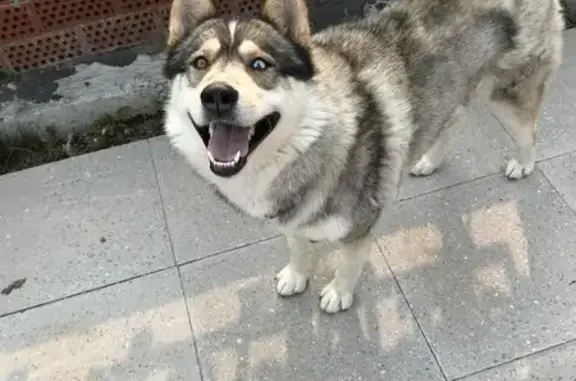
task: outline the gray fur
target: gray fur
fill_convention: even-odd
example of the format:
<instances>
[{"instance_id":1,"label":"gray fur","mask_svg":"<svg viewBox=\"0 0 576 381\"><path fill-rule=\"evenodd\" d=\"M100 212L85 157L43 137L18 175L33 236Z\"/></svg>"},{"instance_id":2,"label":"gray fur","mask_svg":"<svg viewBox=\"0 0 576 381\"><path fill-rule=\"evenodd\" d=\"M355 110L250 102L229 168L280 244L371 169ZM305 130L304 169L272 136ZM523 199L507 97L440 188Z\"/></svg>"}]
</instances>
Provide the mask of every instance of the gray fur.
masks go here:
<instances>
[{"instance_id":1,"label":"gray fur","mask_svg":"<svg viewBox=\"0 0 576 381\"><path fill-rule=\"evenodd\" d=\"M167 133L200 173L234 204L249 214L273 220L288 237L292 255L291 263L279 275L278 292L283 295L301 292L309 265L295 249L304 247L303 240L315 240L320 236L315 229L338 227L338 220L327 223L332 218L341 218L347 228L330 239L341 242L348 258L356 250L365 250L371 231L383 208L395 201L405 168L414 165L412 174L424 175L432 172L440 163L447 136L461 113L475 96L481 96L517 133L518 155L508 165L505 175L514 179L529 175L533 169L537 116L547 83L560 63L563 24L558 0L404 0L392 4L376 17L330 27L309 39L302 23L307 22L303 0L290 0L291 5L273 14L265 14L264 20L242 20L232 25L234 30L223 36L229 20L216 18L202 23L183 25L187 28L171 47L166 68L177 89L177 77L182 74L195 78L187 86L203 86L201 79L187 65L187 58L209 36L217 36L222 45L220 70L226 72L226 62L244 63L236 51L243 41L250 40L275 60L275 68L263 73L250 73L246 83L254 83L262 90L261 103L282 113L281 122L254 152L254 156L236 179L226 180L210 175L195 156L200 149L188 148L192 143L182 140L184 119L178 119L178 91L174 90L167 107ZM323 294L322 308L329 313L349 308L358 270L366 256L364 252L357 261L348 260ZM309 100L309 104L299 103L306 111L288 125L282 123L293 111L283 109L282 103L268 105L268 101L283 94L295 94ZM232 190L229 184L242 184L248 188ZM210 0L176 0L180 2L203 3ZM236 192L261 195L256 200ZM202 112L192 110L203 120ZM277 142L273 136L285 136Z\"/></svg>"}]
</instances>

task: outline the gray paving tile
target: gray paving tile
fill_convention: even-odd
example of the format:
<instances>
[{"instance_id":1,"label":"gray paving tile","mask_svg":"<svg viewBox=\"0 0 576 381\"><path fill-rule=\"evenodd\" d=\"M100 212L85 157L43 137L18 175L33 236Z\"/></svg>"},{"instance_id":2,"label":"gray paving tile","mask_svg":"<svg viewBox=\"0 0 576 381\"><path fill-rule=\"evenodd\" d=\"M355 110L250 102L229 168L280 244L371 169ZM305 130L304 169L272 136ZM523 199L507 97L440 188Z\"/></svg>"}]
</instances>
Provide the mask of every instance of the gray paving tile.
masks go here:
<instances>
[{"instance_id":1,"label":"gray paving tile","mask_svg":"<svg viewBox=\"0 0 576 381\"><path fill-rule=\"evenodd\" d=\"M539 168L543 171L545 175L574 211L576 211L576 153L573 153L538 163Z\"/></svg>"},{"instance_id":2,"label":"gray paving tile","mask_svg":"<svg viewBox=\"0 0 576 381\"><path fill-rule=\"evenodd\" d=\"M134 143L75 157L58 162L35 167L22 171L0 176L0 187L3 201L0 205L0 214L9 214L21 212L25 210L52 205L132 194L140 190L155 188L154 172L147 141L142 141Z\"/></svg>"},{"instance_id":3,"label":"gray paving tile","mask_svg":"<svg viewBox=\"0 0 576 381\"><path fill-rule=\"evenodd\" d=\"M389 220L384 225L379 241L423 329L449 378L460 377L496 364L519 357L576 337L576 287L570 284L576 279L576 222L572 213L538 172L527 179L517 182L509 182L498 175L407 201L388 214Z\"/></svg>"},{"instance_id":4,"label":"gray paving tile","mask_svg":"<svg viewBox=\"0 0 576 381\"><path fill-rule=\"evenodd\" d=\"M404 199L449 186L501 171L506 160L513 148L511 139L496 119L483 105L476 104L462 119L461 126L447 148L445 160L435 173L426 177L417 177L407 176L402 186L400 198Z\"/></svg>"},{"instance_id":5,"label":"gray paving tile","mask_svg":"<svg viewBox=\"0 0 576 381\"><path fill-rule=\"evenodd\" d=\"M0 189L2 197L0 204L0 215L10 215L19 213L27 209L33 209L37 207L43 207L47 205L73 201L86 194L87 190L86 185L82 177L82 171L87 162L87 156L80 156L58 162L44 165L0 176Z\"/></svg>"},{"instance_id":6,"label":"gray paving tile","mask_svg":"<svg viewBox=\"0 0 576 381\"><path fill-rule=\"evenodd\" d=\"M169 270L128 282L78 296L0 319L0 331L2 335L0 342L0 379L8 381L25 380L48 381L72 380L109 381L124 381L163 380L167 381L200 380L191 331L177 273L175 270Z\"/></svg>"},{"instance_id":7,"label":"gray paving tile","mask_svg":"<svg viewBox=\"0 0 576 381\"><path fill-rule=\"evenodd\" d=\"M308 291L301 296L283 299L275 294L274 274L287 262L286 246L281 237L181 267L182 275L190 307L200 360L206 380L220 381L239 380L300 380L305 381L326 379L347 381L356 380L396 380L429 381L442 380L440 373L411 315L390 274L383 257L375 245L356 297L354 307L345 313L331 316L321 313L318 306L319 289L328 281L337 256L335 250L319 257L316 270Z\"/></svg>"},{"instance_id":8,"label":"gray paving tile","mask_svg":"<svg viewBox=\"0 0 576 381\"><path fill-rule=\"evenodd\" d=\"M82 175L87 185L88 191L87 196L92 200L128 196L150 190L157 191L157 183L149 145L146 140L96 152L86 156L86 162L83 166Z\"/></svg>"},{"instance_id":9,"label":"gray paving tile","mask_svg":"<svg viewBox=\"0 0 576 381\"><path fill-rule=\"evenodd\" d=\"M18 193L2 194L7 206L0 209L0 231L2 235L0 246L0 290L17 280L26 279L24 286L8 295L0 295L0 315L101 286L172 265L173 259L170 249L158 191L156 185L147 143L121 147L75 160L53 164L52 169L44 168L51 173L65 173L63 177L54 176L53 189L63 188L47 195L43 193L43 188L28 189L20 199ZM27 173L5 180L15 191L20 187L37 186L44 180ZM70 188L65 178L80 186Z\"/></svg>"},{"instance_id":10,"label":"gray paving tile","mask_svg":"<svg viewBox=\"0 0 576 381\"><path fill-rule=\"evenodd\" d=\"M175 254L179 263L201 258L246 244L277 235L277 231L269 225L256 220L236 210L217 196L211 187L193 173L192 168L185 161L169 144L165 136L150 141L153 155L156 165L168 226L173 242Z\"/></svg>"},{"instance_id":11,"label":"gray paving tile","mask_svg":"<svg viewBox=\"0 0 576 381\"><path fill-rule=\"evenodd\" d=\"M538 143L537 150L537 156L539 160L557 156L558 155L574 151L576 147L576 109L576 62L572 63L565 63L554 78L546 94L540 117L540 122Z\"/></svg>"},{"instance_id":12,"label":"gray paving tile","mask_svg":"<svg viewBox=\"0 0 576 381\"><path fill-rule=\"evenodd\" d=\"M526 358L466 378L462 381L576 381L576 343L573 343L560 346Z\"/></svg>"},{"instance_id":13,"label":"gray paving tile","mask_svg":"<svg viewBox=\"0 0 576 381\"><path fill-rule=\"evenodd\" d=\"M576 64L576 28L573 28L564 32L564 38L563 63L568 65L569 64Z\"/></svg>"}]
</instances>

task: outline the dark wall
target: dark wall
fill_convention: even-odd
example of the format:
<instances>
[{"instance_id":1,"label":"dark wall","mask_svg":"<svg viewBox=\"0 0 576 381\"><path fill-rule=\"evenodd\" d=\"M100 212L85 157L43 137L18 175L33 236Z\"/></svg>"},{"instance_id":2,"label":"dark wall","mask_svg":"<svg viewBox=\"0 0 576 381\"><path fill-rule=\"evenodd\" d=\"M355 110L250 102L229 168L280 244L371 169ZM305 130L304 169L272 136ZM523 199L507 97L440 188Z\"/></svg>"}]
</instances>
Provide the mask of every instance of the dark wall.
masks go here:
<instances>
[{"instance_id":1,"label":"dark wall","mask_svg":"<svg viewBox=\"0 0 576 381\"><path fill-rule=\"evenodd\" d=\"M310 9L310 17L314 30L319 30L331 24L337 23L355 17L362 16L365 3L365 0L312 0L312 5Z\"/></svg>"},{"instance_id":2,"label":"dark wall","mask_svg":"<svg viewBox=\"0 0 576 381\"><path fill-rule=\"evenodd\" d=\"M567 26L568 28L575 27L576 27L576 0L562 0L563 5L566 19Z\"/></svg>"}]
</instances>

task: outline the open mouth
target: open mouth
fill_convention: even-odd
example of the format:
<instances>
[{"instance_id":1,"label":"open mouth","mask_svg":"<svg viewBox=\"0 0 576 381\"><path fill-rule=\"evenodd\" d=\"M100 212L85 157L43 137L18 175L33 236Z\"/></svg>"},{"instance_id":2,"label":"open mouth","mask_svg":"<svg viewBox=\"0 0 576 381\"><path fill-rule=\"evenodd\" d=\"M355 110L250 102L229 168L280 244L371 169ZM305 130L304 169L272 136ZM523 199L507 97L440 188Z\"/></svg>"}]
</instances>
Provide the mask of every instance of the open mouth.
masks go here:
<instances>
[{"instance_id":1,"label":"open mouth","mask_svg":"<svg viewBox=\"0 0 576 381\"><path fill-rule=\"evenodd\" d=\"M257 147L272 131L276 126L280 119L280 113L274 112L261 119L257 123L252 126L241 126L222 121L213 121L207 126L198 126L189 113L188 115L204 143L207 149L207 153L210 163L210 168L213 173L222 177L230 177L236 174L246 165L248 157Z\"/></svg>"}]
</instances>

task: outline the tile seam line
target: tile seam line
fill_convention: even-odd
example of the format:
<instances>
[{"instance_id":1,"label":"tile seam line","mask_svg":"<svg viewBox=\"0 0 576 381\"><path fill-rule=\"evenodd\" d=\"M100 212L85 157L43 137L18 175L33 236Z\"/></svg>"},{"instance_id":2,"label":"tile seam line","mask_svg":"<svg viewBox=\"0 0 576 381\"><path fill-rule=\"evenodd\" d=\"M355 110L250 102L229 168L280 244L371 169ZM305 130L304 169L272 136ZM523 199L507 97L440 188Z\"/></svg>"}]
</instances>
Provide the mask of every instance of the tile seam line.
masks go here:
<instances>
[{"instance_id":1,"label":"tile seam line","mask_svg":"<svg viewBox=\"0 0 576 381\"><path fill-rule=\"evenodd\" d=\"M448 381L465 381L471 377L482 374L482 373L509 365L522 360L537 356L561 347L569 345L576 344L576 338L572 338L556 344L551 345L547 347L541 349L503 362L478 370L466 375L457 377Z\"/></svg>"},{"instance_id":2,"label":"tile seam line","mask_svg":"<svg viewBox=\"0 0 576 381\"><path fill-rule=\"evenodd\" d=\"M174 265L166 266L153 270L134 275L101 285L49 300L15 310L4 313L0 313L0 319L40 308L57 303L83 295L91 293L126 283L175 268L199 262L235 251L236 249L240 249L248 247L275 239L280 238L280 234L272 237L250 242L239 246L221 251L196 259L185 262L176 266Z\"/></svg>"},{"instance_id":3,"label":"tile seam line","mask_svg":"<svg viewBox=\"0 0 576 381\"><path fill-rule=\"evenodd\" d=\"M456 183L444 186L435 189L411 196L404 198L399 198L397 203L413 200L424 196L428 196L433 194L463 185L470 184L482 180L498 176L500 176L501 172L499 169L499 171L491 172L472 179L466 180L461 181ZM543 158L535 161L536 164L543 163L547 161L574 154L576 150L571 150L573 151L566 152L553 156L547 158ZM506 181L511 182L519 182L525 179L514 180L506 179L505 176L502 176ZM544 172L539 168L538 169L540 174L544 176L549 183L549 179L545 176ZM557 191L556 187L550 184L555 191Z\"/></svg>"},{"instance_id":4,"label":"tile seam line","mask_svg":"<svg viewBox=\"0 0 576 381\"><path fill-rule=\"evenodd\" d=\"M415 195L409 197L403 198L398 199L397 203L418 199L418 198L427 196L447 190L461 186L471 184L475 182L494 177L500 176L500 171L490 173L471 179L462 181L452 184L441 187Z\"/></svg>"},{"instance_id":5,"label":"tile seam line","mask_svg":"<svg viewBox=\"0 0 576 381\"><path fill-rule=\"evenodd\" d=\"M572 208L563 195L551 181L546 174L541 168L537 167L536 169L543 177L547 183L553 190L555 193L560 199L566 208L571 211L574 216L576 216L576 210L573 210Z\"/></svg>"},{"instance_id":6,"label":"tile seam line","mask_svg":"<svg viewBox=\"0 0 576 381\"><path fill-rule=\"evenodd\" d=\"M205 380L206 378L200 359L196 333L191 318L191 312L186 295L180 267L178 266L178 262L176 256L171 232L169 227L166 210L159 180L157 167L153 151L149 139L147 139L147 144L149 156L153 170L157 194L159 198L166 232L168 239L168 245L172 255L173 263L176 268L182 298L185 308L189 327L192 338L192 342L195 354L195 357L201 381Z\"/></svg>"},{"instance_id":7,"label":"tile seam line","mask_svg":"<svg viewBox=\"0 0 576 381\"><path fill-rule=\"evenodd\" d=\"M448 378L443 369L436 354L433 350L431 345L418 320L395 274L390 265L385 253L387 250L381 247L380 243L376 242L377 246L389 269L397 286L401 293L414 319L426 342L433 357L446 381L465 381L469 378L491 370L505 366L521 360L533 357L558 348L576 343L576 338L568 339L559 343L553 344L539 350L519 356L491 366L486 367L465 375L454 378Z\"/></svg>"},{"instance_id":8,"label":"tile seam line","mask_svg":"<svg viewBox=\"0 0 576 381\"><path fill-rule=\"evenodd\" d=\"M564 157L565 156L569 156L576 153L576 149L572 150L560 153L556 155L535 160L535 163L545 163L545 162L560 158Z\"/></svg>"},{"instance_id":9,"label":"tile seam line","mask_svg":"<svg viewBox=\"0 0 576 381\"><path fill-rule=\"evenodd\" d=\"M40 308L46 306L57 303L83 295L99 291L111 287L136 280L142 278L166 271L174 268L176 266L167 266L140 274L135 275L102 285L77 292L61 297L53 299L5 313L0 314L0 319Z\"/></svg>"},{"instance_id":10,"label":"tile seam line","mask_svg":"<svg viewBox=\"0 0 576 381\"><path fill-rule=\"evenodd\" d=\"M377 247L387 266L399 291L415 322L427 346L429 351L433 358L439 370L441 375L445 381L449 380L446 373L441 364L439 359L432 346L430 341L427 336L414 311L404 291L401 286L399 281L391 266L385 253L385 249L382 248L379 242L376 242Z\"/></svg>"},{"instance_id":11,"label":"tile seam line","mask_svg":"<svg viewBox=\"0 0 576 381\"><path fill-rule=\"evenodd\" d=\"M535 164L542 163L558 158L576 153L576 149L572 150L569 150L565 152L547 157L537 159L537 157L534 161ZM505 133L511 140L514 145L511 149L516 149L516 140L511 132L506 128L504 124L493 112L489 110L489 112L498 123ZM538 141L536 138L535 143L536 150L538 149L537 144L538 146ZM541 124L538 120L539 125L539 129L541 129Z\"/></svg>"},{"instance_id":12,"label":"tile seam line","mask_svg":"<svg viewBox=\"0 0 576 381\"><path fill-rule=\"evenodd\" d=\"M267 237L244 243L240 244L239 245L209 254L200 258L196 258L185 261L176 265L179 267L181 267L193 264L198 263L217 257L221 255L225 255L237 250L242 249L277 239L281 238L282 234L277 234L272 236Z\"/></svg>"}]
</instances>

